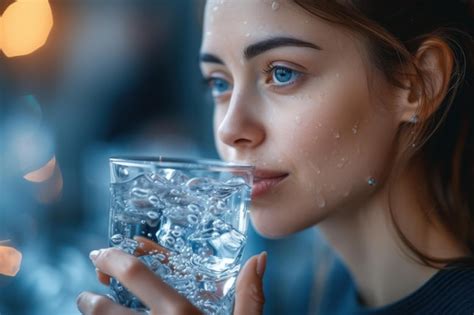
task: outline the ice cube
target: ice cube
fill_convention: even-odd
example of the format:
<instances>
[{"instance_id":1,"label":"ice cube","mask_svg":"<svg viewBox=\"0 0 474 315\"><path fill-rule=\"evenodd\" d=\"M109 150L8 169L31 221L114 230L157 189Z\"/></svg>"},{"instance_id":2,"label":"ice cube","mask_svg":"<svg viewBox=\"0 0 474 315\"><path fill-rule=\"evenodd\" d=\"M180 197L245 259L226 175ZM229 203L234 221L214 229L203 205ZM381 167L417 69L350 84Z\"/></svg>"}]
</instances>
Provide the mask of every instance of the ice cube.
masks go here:
<instances>
[{"instance_id":1,"label":"ice cube","mask_svg":"<svg viewBox=\"0 0 474 315\"><path fill-rule=\"evenodd\" d=\"M212 227L192 234L189 237L190 244L194 253L202 257L200 269L202 268L218 272L222 272L234 266L238 261L242 253L243 248L245 244L246 237L235 229L219 220L212 223Z\"/></svg>"},{"instance_id":2,"label":"ice cube","mask_svg":"<svg viewBox=\"0 0 474 315\"><path fill-rule=\"evenodd\" d=\"M185 249L187 245L185 241L191 232L189 228L190 225L187 218L186 213L181 213L173 217L163 216L162 219L160 229L156 233L156 237L159 244L171 250L181 252Z\"/></svg>"}]
</instances>

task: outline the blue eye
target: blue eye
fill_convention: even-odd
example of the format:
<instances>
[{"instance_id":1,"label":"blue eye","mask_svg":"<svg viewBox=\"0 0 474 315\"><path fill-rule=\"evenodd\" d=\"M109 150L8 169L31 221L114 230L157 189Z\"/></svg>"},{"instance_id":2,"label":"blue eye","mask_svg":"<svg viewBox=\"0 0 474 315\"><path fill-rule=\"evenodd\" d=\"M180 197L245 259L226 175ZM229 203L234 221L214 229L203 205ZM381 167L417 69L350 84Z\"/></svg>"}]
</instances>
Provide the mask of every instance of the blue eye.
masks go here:
<instances>
[{"instance_id":1,"label":"blue eye","mask_svg":"<svg viewBox=\"0 0 474 315\"><path fill-rule=\"evenodd\" d=\"M272 78L276 85L287 85L292 83L302 74L294 70L284 67L280 66L276 66L273 70L273 76Z\"/></svg>"},{"instance_id":2,"label":"blue eye","mask_svg":"<svg viewBox=\"0 0 474 315\"><path fill-rule=\"evenodd\" d=\"M207 79L208 84L211 90L212 96L217 97L225 93L229 90L231 86L226 80L219 78L211 78Z\"/></svg>"}]
</instances>

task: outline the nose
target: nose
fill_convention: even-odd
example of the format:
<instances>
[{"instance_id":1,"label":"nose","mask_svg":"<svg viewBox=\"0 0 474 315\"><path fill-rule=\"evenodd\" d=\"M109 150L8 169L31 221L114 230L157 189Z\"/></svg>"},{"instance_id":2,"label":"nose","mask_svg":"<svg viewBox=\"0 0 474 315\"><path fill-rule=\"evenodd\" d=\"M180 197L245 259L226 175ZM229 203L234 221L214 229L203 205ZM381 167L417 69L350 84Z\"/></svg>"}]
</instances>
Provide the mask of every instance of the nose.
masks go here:
<instances>
[{"instance_id":1,"label":"nose","mask_svg":"<svg viewBox=\"0 0 474 315\"><path fill-rule=\"evenodd\" d=\"M247 149L256 147L262 143L266 136L264 125L262 122L261 115L254 102L249 99L246 100L243 94L234 94L228 106L229 106L225 115L218 128L218 136L221 141L227 145L239 149Z\"/></svg>"}]
</instances>

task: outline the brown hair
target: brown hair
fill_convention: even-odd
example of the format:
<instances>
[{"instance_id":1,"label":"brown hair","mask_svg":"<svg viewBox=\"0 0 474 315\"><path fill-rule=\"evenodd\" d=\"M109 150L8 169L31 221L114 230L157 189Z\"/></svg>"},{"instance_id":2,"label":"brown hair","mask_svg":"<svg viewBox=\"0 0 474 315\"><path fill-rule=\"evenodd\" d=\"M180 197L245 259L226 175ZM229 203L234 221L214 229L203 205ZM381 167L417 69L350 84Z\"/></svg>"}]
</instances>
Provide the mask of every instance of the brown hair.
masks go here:
<instances>
[{"instance_id":1,"label":"brown hair","mask_svg":"<svg viewBox=\"0 0 474 315\"><path fill-rule=\"evenodd\" d=\"M474 118L473 57L472 18L469 14L468 1L443 1L403 0L399 1L361 0L344 1L316 0L294 0L294 2L309 12L328 21L344 26L368 39L368 49L372 62L391 84L401 88L407 88L400 79L403 75L410 75L402 69L416 69L414 74L421 83L421 104L419 112L420 121L415 124L409 123L401 128L411 128L411 138L404 152L406 157L422 156L427 177L426 184L435 202L436 215L457 240L470 250L470 257L446 259L428 256L416 248L404 235L391 214L397 231L401 239L412 253L423 263L434 267L436 263L449 263L460 260L474 265ZM414 56L421 44L427 39L435 37L442 40L451 47L454 63L448 93L443 102L434 113L431 107L436 105L428 98L429 78L417 67Z\"/></svg>"}]
</instances>

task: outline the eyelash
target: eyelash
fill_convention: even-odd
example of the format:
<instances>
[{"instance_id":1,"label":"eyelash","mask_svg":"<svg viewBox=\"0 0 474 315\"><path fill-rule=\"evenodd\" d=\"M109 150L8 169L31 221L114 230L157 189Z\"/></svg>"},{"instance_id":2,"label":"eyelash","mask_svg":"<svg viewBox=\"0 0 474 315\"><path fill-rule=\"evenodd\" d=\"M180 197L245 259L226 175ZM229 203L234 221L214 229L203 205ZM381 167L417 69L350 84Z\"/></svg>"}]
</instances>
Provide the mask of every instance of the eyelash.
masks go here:
<instances>
[{"instance_id":1,"label":"eyelash","mask_svg":"<svg viewBox=\"0 0 474 315\"><path fill-rule=\"evenodd\" d=\"M297 70L295 70L289 67L280 65L276 65L272 63L268 63L262 72L267 77L271 75L272 76L269 80L273 80L273 76L276 69L286 69L292 72L296 75L296 77L292 82L285 84L276 84L271 87L276 89L281 88L286 88L295 84L298 83L304 74L301 72ZM266 81L266 83L269 82L268 77Z\"/></svg>"},{"instance_id":2,"label":"eyelash","mask_svg":"<svg viewBox=\"0 0 474 315\"><path fill-rule=\"evenodd\" d=\"M285 66L280 65L276 65L272 63L268 63L262 71L262 72L266 77L265 83L269 83L267 82L274 79L271 76L270 80L268 78L270 75L273 76L276 69L285 69L290 71L297 76L295 79L289 83L283 84L276 84L272 85L272 88L277 89L287 88L299 82L303 74L302 72L295 70ZM231 86L231 84L224 79L219 77L209 77L203 79L203 83L208 90L209 88L212 92L212 88L211 84L217 80L222 80L226 82ZM214 97L217 98L221 96L226 93L223 93Z\"/></svg>"}]
</instances>

